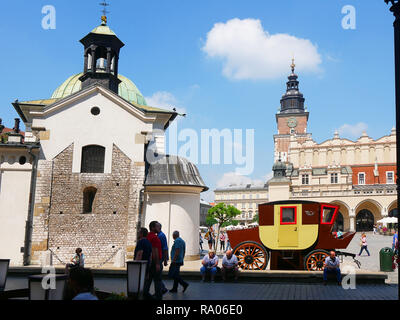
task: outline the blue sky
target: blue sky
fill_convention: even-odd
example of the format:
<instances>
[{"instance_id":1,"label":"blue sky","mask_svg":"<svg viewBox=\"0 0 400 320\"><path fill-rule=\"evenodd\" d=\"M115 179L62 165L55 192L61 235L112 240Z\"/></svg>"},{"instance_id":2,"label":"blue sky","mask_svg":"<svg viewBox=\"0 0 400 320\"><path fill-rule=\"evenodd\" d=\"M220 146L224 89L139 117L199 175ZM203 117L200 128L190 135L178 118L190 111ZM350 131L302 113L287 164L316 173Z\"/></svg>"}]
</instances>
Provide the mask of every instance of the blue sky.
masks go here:
<instances>
[{"instance_id":1,"label":"blue sky","mask_svg":"<svg viewBox=\"0 0 400 320\"><path fill-rule=\"evenodd\" d=\"M273 135L276 131L275 116L289 71L290 59L287 59L287 72L280 69L271 76L268 69L282 55L297 55L300 86L310 112L309 129L317 143L332 137L335 129L342 128L341 135L354 140L363 128L373 139L388 134L395 123L394 102L393 37L392 16L383 1L347 0L326 1L318 0L299 1L233 0L171 1L159 0L135 1L111 0L109 25L126 45L122 50L120 61L120 73L132 79L147 99L161 104L172 104L187 113L188 117L179 121L179 129L190 128L199 132L203 128L255 129L255 170L247 179L262 180L271 170L273 162ZM10 103L16 99L23 100L48 98L56 87L71 75L82 71L83 53L79 40L100 23L100 0L77 1L73 0L28 1L15 0L3 4L3 14L0 22L2 77L0 95L0 116L7 126L12 126L16 113ZM245 21L250 21L253 27L258 24L271 36L283 34L307 41L306 46L317 53L319 59L314 59L309 67L305 67L308 56L303 56L294 49L281 46L271 56L265 55L270 64L260 68L261 74L254 75L258 62L263 63L263 50L253 60L252 56L257 50L257 36L252 43L256 49L241 44L247 40L233 35L233 40L224 47L224 40L206 50L209 33L217 23L227 27L222 35L226 35L233 20L240 29ZM234 165L200 165L199 169L207 185L213 190L222 181L224 174L234 171ZM43 6L49 4L56 8L56 30L44 30L41 26ZM356 30L342 29L342 7L351 4L356 10ZM228 59L232 59L233 69L230 75L222 71ZM244 77L238 76L238 69L254 68ZM249 49L251 53L241 54L243 48ZM213 195L207 194L207 200L211 200Z\"/></svg>"}]
</instances>

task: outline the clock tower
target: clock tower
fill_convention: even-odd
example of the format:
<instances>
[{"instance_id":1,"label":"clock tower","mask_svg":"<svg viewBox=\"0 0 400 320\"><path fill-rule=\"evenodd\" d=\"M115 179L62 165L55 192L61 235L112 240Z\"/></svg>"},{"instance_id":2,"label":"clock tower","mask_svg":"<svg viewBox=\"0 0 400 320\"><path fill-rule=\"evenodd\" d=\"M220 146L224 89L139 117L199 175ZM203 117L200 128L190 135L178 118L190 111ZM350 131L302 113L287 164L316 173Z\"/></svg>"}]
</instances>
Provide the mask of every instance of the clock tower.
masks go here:
<instances>
[{"instance_id":1,"label":"clock tower","mask_svg":"<svg viewBox=\"0 0 400 320\"><path fill-rule=\"evenodd\" d=\"M295 73L295 69L294 58L291 67L291 73L288 78L286 93L282 96L281 105L276 115L278 134L274 135L275 152L274 153L274 161L280 159L284 162L288 162L287 156L288 154L290 139L292 135L298 140L303 140L305 141L309 134L307 132L307 126L309 114L305 108L304 105L305 100L302 93L299 90L299 84L298 77Z\"/></svg>"}]
</instances>

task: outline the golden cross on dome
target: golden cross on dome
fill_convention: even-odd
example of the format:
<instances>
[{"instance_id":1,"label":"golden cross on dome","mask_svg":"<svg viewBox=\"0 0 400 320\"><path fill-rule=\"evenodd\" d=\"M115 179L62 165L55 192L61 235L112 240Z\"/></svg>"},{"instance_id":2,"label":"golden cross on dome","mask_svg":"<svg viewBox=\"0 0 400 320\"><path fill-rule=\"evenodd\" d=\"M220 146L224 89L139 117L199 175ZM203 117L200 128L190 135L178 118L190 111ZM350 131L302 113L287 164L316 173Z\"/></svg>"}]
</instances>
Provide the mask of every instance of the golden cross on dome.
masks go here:
<instances>
[{"instance_id":1,"label":"golden cross on dome","mask_svg":"<svg viewBox=\"0 0 400 320\"><path fill-rule=\"evenodd\" d=\"M293 58L292 57L292 61L291 68L293 74L296 66L295 63L295 59Z\"/></svg>"},{"instance_id":2,"label":"golden cross on dome","mask_svg":"<svg viewBox=\"0 0 400 320\"><path fill-rule=\"evenodd\" d=\"M106 10L107 6L109 6L109 4L105 1L103 1L103 2L99 4L99 5L104 7L102 11L103 14L101 18L102 22L102 24L107 24L107 13L108 13L110 12Z\"/></svg>"}]
</instances>

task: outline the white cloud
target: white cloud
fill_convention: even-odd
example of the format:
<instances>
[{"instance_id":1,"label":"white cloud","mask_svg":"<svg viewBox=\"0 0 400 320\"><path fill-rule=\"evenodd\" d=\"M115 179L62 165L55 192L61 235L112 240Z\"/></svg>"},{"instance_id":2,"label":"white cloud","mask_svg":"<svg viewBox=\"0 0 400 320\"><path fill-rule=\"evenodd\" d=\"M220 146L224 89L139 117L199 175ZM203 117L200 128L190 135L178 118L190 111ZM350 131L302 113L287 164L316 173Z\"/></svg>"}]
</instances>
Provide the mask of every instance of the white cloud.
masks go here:
<instances>
[{"instance_id":1,"label":"white cloud","mask_svg":"<svg viewBox=\"0 0 400 320\"><path fill-rule=\"evenodd\" d=\"M215 200L215 196L214 191L210 190L203 192L200 196L203 201L210 203L210 202L214 202Z\"/></svg>"},{"instance_id":2,"label":"white cloud","mask_svg":"<svg viewBox=\"0 0 400 320\"><path fill-rule=\"evenodd\" d=\"M148 105L153 107L171 110L176 107L177 112L181 114L185 114L187 109L183 108L185 107L179 106L179 102L177 98L171 93L166 91L160 91L155 93L150 97L145 97L145 99Z\"/></svg>"},{"instance_id":3,"label":"white cloud","mask_svg":"<svg viewBox=\"0 0 400 320\"><path fill-rule=\"evenodd\" d=\"M273 171L270 172L264 176L264 180L267 182L269 180L273 178Z\"/></svg>"},{"instance_id":4,"label":"white cloud","mask_svg":"<svg viewBox=\"0 0 400 320\"><path fill-rule=\"evenodd\" d=\"M359 138L365 130L366 133L368 126L366 123L361 122L353 125L345 124L341 126L338 130L338 131L341 136L348 136L352 138Z\"/></svg>"},{"instance_id":5,"label":"white cloud","mask_svg":"<svg viewBox=\"0 0 400 320\"><path fill-rule=\"evenodd\" d=\"M223 23L216 23L212 29L208 32L206 42L203 49L210 58L220 58L223 62L223 75L230 79L240 80L247 79L267 79L276 78L288 74L291 58L295 57L297 66L296 70L301 71L320 72L321 57L316 45L312 44L310 40L298 38L288 34L278 34L270 35L268 31L264 30L260 20L252 19L240 19L236 18Z\"/></svg>"},{"instance_id":6,"label":"white cloud","mask_svg":"<svg viewBox=\"0 0 400 320\"><path fill-rule=\"evenodd\" d=\"M254 179L254 180L246 176L236 174L235 172L228 172L223 175L222 178L217 181L217 188L221 188L237 186L245 186L249 184L250 184L258 186L262 186L265 184L266 180ZM263 177L266 178L267 176Z\"/></svg>"}]
</instances>

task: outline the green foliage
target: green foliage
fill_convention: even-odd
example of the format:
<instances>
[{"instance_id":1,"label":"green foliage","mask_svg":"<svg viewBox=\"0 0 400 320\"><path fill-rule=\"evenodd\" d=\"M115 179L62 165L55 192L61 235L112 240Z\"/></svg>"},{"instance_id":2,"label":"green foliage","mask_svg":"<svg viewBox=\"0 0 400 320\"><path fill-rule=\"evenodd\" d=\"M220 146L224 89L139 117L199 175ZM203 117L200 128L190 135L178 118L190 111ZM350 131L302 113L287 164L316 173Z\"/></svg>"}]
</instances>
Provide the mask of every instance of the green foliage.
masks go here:
<instances>
[{"instance_id":1,"label":"green foliage","mask_svg":"<svg viewBox=\"0 0 400 320\"><path fill-rule=\"evenodd\" d=\"M241 214L241 211L239 210L235 207L230 205L226 205L225 203L220 203L215 206L209 209L206 219L209 221L214 221L218 222L213 224L217 224L221 227L224 227L232 224L234 225L238 225L238 221L234 219L239 215Z\"/></svg>"},{"instance_id":2,"label":"green foliage","mask_svg":"<svg viewBox=\"0 0 400 320\"><path fill-rule=\"evenodd\" d=\"M215 206L209 209L208 213L206 217L206 221L209 226L217 224L218 226L218 234L216 238L216 248L218 248L219 237L220 233L220 229L230 225L238 225L239 221L235 220L236 217L242 213L236 207L229 205L224 204L226 203L220 203Z\"/></svg>"},{"instance_id":3,"label":"green foliage","mask_svg":"<svg viewBox=\"0 0 400 320\"><path fill-rule=\"evenodd\" d=\"M257 214L259 213L255 214L252 221L255 222L259 223L259 214Z\"/></svg>"}]
</instances>

